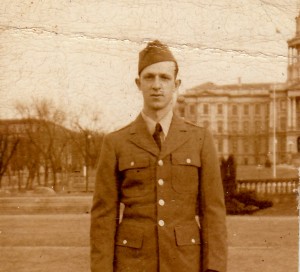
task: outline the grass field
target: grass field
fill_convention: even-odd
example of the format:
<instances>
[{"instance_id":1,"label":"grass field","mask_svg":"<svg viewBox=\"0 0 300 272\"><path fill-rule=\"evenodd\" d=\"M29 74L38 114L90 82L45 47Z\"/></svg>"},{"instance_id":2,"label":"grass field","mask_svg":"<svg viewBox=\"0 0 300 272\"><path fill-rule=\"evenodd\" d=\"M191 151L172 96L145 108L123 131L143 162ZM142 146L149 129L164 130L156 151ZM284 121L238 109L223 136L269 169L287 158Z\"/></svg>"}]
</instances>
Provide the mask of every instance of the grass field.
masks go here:
<instances>
[{"instance_id":1,"label":"grass field","mask_svg":"<svg viewBox=\"0 0 300 272\"><path fill-rule=\"evenodd\" d=\"M70 196L65 194L58 194L47 199L37 195L18 194L7 199L2 198L0 213L0 272L51 272L55 271L72 272L89 272L89 226L90 216L86 211L90 211L91 199L91 194L74 194ZM289 195L275 195L269 196L274 203L273 207L258 212L251 216L228 216L228 237L229 251L228 272L298 272L298 225L297 194ZM239 167L237 172L238 178L272 178L272 169L261 168L254 166ZM282 167L277 167L277 177L291 178L297 176L297 169Z\"/></svg>"},{"instance_id":2,"label":"grass field","mask_svg":"<svg viewBox=\"0 0 300 272\"><path fill-rule=\"evenodd\" d=\"M68 215L2 215L0 222L0 272L51 272L55 271L72 272L89 272L89 214L70 214ZM296 272L298 263L298 230L297 217L293 216L278 217L274 216L228 216L228 225L229 255L228 272L288 272Z\"/></svg>"}]
</instances>

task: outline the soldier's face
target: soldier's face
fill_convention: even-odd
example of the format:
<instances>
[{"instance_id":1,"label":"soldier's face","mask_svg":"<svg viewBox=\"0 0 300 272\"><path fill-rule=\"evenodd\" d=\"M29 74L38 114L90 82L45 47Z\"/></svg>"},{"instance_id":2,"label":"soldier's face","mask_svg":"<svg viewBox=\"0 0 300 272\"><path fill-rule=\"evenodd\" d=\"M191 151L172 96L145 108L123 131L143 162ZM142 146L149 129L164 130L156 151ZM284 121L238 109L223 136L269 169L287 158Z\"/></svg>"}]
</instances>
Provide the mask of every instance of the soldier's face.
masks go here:
<instances>
[{"instance_id":1,"label":"soldier's face","mask_svg":"<svg viewBox=\"0 0 300 272\"><path fill-rule=\"evenodd\" d=\"M159 62L151 65L142 70L140 77L136 79L136 83L139 89L142 93L144 101L144 106L145 110L158 111L172 106L174 92L175 93L180 85L180 80L176 80L175 75L175 63L171 61L166 61L164 62Z\"/></svg>"}]
</instances>

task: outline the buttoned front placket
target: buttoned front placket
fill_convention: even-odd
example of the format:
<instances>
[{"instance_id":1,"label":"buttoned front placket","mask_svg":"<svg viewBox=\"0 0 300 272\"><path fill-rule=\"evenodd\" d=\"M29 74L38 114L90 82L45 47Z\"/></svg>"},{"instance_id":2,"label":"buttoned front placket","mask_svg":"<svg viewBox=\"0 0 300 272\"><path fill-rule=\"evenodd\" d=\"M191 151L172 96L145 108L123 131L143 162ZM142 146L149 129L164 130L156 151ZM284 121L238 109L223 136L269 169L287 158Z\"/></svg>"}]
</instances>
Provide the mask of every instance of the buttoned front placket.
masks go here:
<instances>
[{"instance_id":1,"label":"buttoned front placket","mask_svg":"<svg viewBox=\"0 0 300 272\"><path fill-rule=\"evenodd\" d=\"M156 170L157 174L157 191L156 189L157 194L156 198L157 202L157 214L158 226L160 227L164 227L166 223L165 220L164 215L163 217L164 212L163 212L165 204L166 204L164 199L163 198L163 193L162 195L163 189L163 187L166 186L165 181L163 178L164 168L164 161L161 159L160 158L157 162L157 166Z\"/></svg>"},{"instance_id":2,"label":"buttoned front placket","mask_svg":"<svg viewBox=\"0 0 300 272\"><path fill-rule=\"evenodd\" d=\"M157 209L156 207L157 213L157 224L158 246L158 271L161 271L161 257L162 249L160 245L163 238L163 233L166 226L165 210L167 204L164 198L164 190L167 184L166 185L166 180L164 168L165 168L163 159L159 159L157 162L156 171L157 184L156 185L156 202Z\"/></svg>"},{"instance_id":3,"label":"buttoned front placket","mask_svg":"<svg viewBox=\"0 0 300 272\"><path fill-rule=\"evenodd\" d=\"M167 243L168 237L170 236L170 232L172 228L170 225L172 223L170 220L170 215L172 207L171 199L172 195L171 188L171 173L170 168L171 166L170 161L170 157L166 157L163 159L158 159L156 163L156 198L157 224L158 246L158 271L163 271L165 254L166 250L165 246Z\"/></svg>"}]
</instances>

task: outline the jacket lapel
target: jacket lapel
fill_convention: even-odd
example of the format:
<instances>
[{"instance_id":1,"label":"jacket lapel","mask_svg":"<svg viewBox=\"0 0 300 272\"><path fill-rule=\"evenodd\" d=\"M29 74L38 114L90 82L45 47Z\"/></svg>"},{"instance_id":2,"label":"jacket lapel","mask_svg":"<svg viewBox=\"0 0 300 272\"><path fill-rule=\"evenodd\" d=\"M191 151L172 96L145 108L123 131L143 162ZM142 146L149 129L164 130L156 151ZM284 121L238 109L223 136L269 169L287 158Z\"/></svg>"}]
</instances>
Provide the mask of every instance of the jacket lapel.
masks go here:
<instances>
[{"instance_id":1,"label":"jacket lapel","mask_svg":"<svg viewBox=\"0 0 300 272\"><path fill-rule=\"evenodd\" d=\"M190 131L183 120L178 117L174 115L172 120L168 134L166 140L162 144L162 148L161 153L158 147L152 136L148 130L145 122L140 114L135 121L131 124L130 131L130 141L139 147L149 152L158 157L163 158L171 153L183 144L189 140L191 134L186 132Z\"/></svg>"},{"instance_id":2,"label":"jacket lapel","mask_svg":"<svg viewBox=\"0 0 300 272\"><path fill-rule=\"evenodd\" d=\"M160 157L163 158L171 153L186 142L188 141L191 135L190 133L187 133L189 130L184 121L178 117L174 115L171 124L166 140L163 142Z\"/></svg>"},{"instance_id":3,"label":"jacket lapel","mask_svg":"<svg viewBox=\"0 0 300 272\"><path fill-rule=\"evenodd\" d=\"M137 118L132 124L130 128L130 141L132 142L139 147L151 153L156 156L158 156L160 151L154 139L148 130L146 124L141 115L140 113Z\"/></svg>"}]
</instances>

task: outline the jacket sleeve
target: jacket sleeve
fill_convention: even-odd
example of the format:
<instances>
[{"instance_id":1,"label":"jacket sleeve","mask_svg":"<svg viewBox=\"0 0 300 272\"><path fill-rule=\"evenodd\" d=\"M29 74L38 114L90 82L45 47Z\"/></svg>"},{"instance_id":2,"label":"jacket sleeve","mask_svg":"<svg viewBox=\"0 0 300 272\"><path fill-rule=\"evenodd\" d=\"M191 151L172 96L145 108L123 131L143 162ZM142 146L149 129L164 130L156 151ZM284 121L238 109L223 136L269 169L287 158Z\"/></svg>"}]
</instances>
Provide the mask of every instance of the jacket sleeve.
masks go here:
<instances>
[{"instance_id":1,"label":"jacket sleeve","mask_svg":"<svg viewBox=\"0 0 300 272\"><path fill-rule=\"evenodd\" d=\"M115 148L108 134L104 139L96 172L95 188L91 213L90 243L91 249L91 271L94 272L104 271L109 272L113 272L114 250L116 226L118 221L119 208L118 193L117 162Z\"/></svg>"},{"instance_id":2,"label":"jacket sleeve","mask_svg":"<svg viewBox=\"0 0 300 272\"><path fill-rule=\"evenodd\" d=\"M204 133L203 142L201 152L201 165L200 198L201 207L200 216L202 233L203 271L210 270L221 272L226 272L227 254L227 241L226 218L226 212L224 200L224 195L220 171L219 162L211 133L207 129Z\"/></svg>"}]
</instances>

